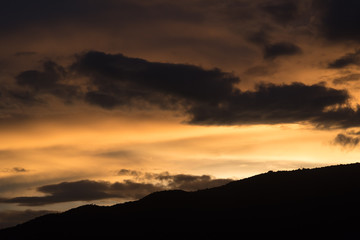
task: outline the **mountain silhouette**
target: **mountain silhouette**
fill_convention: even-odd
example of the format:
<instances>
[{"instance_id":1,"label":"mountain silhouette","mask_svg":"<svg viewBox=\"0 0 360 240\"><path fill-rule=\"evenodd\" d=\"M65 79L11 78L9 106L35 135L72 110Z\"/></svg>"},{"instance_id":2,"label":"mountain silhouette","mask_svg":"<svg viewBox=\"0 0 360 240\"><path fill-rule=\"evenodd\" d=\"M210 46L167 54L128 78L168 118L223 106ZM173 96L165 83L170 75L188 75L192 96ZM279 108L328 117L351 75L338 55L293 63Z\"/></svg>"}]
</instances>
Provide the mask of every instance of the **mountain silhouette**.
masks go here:
<instances>
[{"instance_id":1,"label":"mountain silhouette","mask_svg":"<svg viewBox=\"0 0 360 240\"><path fill-rule=\"evenodd\" d=\"M279 237L286 236L290 239L307 237L308 238L332 237L337 236L342 239L359 237L360 195L360 163L311 169L302 169L290 171L271 171L214 188L190 192L175 190L156 192L136 201L109 206L85 205L62 213L45 215L14 227L0 230L0 239L87 239L134 238L147 237L174 239L203 239L211 237L217 237L223 239L235 238L265 236Z\"/></svg>"}]
</instances>

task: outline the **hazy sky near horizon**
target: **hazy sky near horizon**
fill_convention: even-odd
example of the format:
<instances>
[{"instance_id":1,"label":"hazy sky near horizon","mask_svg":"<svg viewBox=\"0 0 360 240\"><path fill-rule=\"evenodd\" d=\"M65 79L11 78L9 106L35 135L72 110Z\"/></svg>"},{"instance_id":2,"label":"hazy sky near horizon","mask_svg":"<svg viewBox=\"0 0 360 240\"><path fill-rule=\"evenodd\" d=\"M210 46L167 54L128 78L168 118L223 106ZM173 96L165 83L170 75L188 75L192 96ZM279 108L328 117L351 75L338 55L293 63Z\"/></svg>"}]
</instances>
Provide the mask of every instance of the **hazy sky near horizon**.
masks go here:
<instances>
[{"instance_id":1,"label":"hazy sky near horizon","mask_svg":"<svg viewBox=\"0 0 360 240\"><path fill-rule=\"evenodd\" d=\"M214 186L271 170L285 170L357 162L360 156L360 68L360 14L360 2L355 0L186 0L180 1L158 0L104 0L100 1L68 0L56 2L41 0L28 1L16 0L5 2L0 10L0 133L0 228L49 211L61 211L86 203L111 204L139 198L154 191L177 188L192 190Z\"/></svg>"}]
</instances>

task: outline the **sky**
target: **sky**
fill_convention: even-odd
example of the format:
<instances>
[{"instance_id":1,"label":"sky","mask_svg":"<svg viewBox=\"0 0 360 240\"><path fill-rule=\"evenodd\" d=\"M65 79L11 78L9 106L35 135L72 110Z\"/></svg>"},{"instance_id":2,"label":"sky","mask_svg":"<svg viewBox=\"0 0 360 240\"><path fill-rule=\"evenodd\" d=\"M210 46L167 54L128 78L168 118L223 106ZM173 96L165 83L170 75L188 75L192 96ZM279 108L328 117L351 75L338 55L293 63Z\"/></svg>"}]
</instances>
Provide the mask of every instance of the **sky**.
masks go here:
<instances>
[{"instance_id":1,"label":"sky","mask_svg":"<svg viewBox=\"0 0 360 240\"><path fill-rule=\"evenodd\" d=\"M138 199L152 192L171 189L180 189L191 191L222 185L228 182L272 170L291 170L357 162L360 156L360 28L360 2L356 0L187 0L180 1L160 0L70 0L58 1L32 0L15 0L4 2L0 11L0 228L10 226L46 213L65 210L85 204L109 205Z\"/></svg>"}]
</instances>

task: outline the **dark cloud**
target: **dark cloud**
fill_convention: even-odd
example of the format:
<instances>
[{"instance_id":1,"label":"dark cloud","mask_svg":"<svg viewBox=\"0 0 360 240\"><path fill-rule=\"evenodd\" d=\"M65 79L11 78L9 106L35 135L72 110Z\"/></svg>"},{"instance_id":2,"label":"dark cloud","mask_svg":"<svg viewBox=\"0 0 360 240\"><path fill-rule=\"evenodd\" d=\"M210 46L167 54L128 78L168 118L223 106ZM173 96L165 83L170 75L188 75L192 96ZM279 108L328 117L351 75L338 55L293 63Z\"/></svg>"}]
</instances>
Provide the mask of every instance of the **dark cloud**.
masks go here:
<instances>
[{"instance_id":1,"label":"dark cloud","mask_svg":"<svg viewBox=\"0 0 360 240\"><path fill-rule=\"evenodd\" d=\"M317 13L319 18L319 29L321 33L325 36L327 40L334 41L360 41L360 31L359 27L360 21L360 17L359 13L360 9L360 2L356 0L314 0L313 5L318 11Z\"/></svg>"},{"instance_id":2,"label":"dark cloud","mask_svg":"<svg viewBox=\"0 0 360 240\"><path fill-rule=\"evenodd\" d=\"M277 42L279 43L270 44L266 44L264 47L264 59L268 59L271 60L276 58L280 56L290 56L295 55L303 53L302 52L301 48L294 44L289 42Z\"/></svg>"},{"instance_id":3,"label":"dark cloud","mask_svg":"<svg viewBox=\"0 0 360 240\"><path fill-rule=\"evenodd\" d=\"M142 180L153 181L160 180L162 185L166 186L171 189L179 189L189 191L194 191L207 188L215 187L226 184L234 180L232 179L215 179L208 175L203 175L197 176L199 175L179 174L171 174L167 172L157 173L153 173L137 171L125 169L121 169L118 173L119 176L129 176L133 177L138 180Z\"/></svg>"},{"instance_id":4,"label":"dark cloud","mask_svg":"<svg viewBox=\"0 0 360 240\"><path fill-rule=\"evenodd\" d=\"M301 83L294 83L289 85L261 84L257 86L256 91L242 92L234 86L240 79L216 69L212 70L205 70L194 66L178 64L160 63L153 63L139 59L129 58L122 55L114 55L95 52L91 52L81 56L72 67L76 72L90 77L94 85L98 87L101 93L110 98L93 98L93 103L105 107L113 106L129 103L129 101L120 101L119 99L142 98L156 104L156 97L163 96L167 99L172 98L174 102L168 102L175 105L180 102L191 117L190 122L194 124L220 124L218 125L269 123L291 123L301 121L310 121L323 114L324 108L337 104L344 104L349 98L347 91L328 88L320 84L308 86Z\"/></svg>"},{"instance_id":5,"label":"dark cloud","mask_svg":"<svg viewBox=\"0 0 360 240\"><path fill-rule=\"evenodd\" d=\"M62 83L66 75L66 71L63 67L52 61L47 61L43 63L43 71L33 70L28 70L22 72L16 76L16 83L20 86L27 87L31 92L27 91L21 92L13 92L14 96L23 100L31 100L35 99L34 95L48 93L59 97L67 101L69 101L74 97L78 95L77 91L78 91L77 87L70 85Z\"/></svg>"},{"instance_id":6,"label":"dark cloud","mask_svg":"<svg viewBox=\"0 0 360 240\"><path fill-rule=\"evenodd\" d=\"M360 126L360 105L357 105L356 108L348 107L350 106L335 108L331 109L327 111L324 111L313 119L312 122L318 126L316 127L325 128L335 127L340 128L347 128L356 127Z\"/></svg>"},{"instance_id":7,"label":"dark cloud","mask_svg":"<svg viewBox=\"0 0 360 240\"><path fill-rule=\"evenodd\" d=\"M31 206L42 205L54 203L71 201L84 200L90 200L107 198L112 196L102 191L110 184L105 183L85 180L84 181L74 182L64 182L59 184L53 185L48 185L38 188L38 191L47 194L46 196L36 197L18 197L6 200L5 202L10 203L19 203L20 205Z\"/></svg>"},{"instance_id":8,"label":"dark cloud","mask_svg":"<svg viewBox=\"0 0 360 240\"><path fill-rule=\"evenodd\" d=\"M288 23L288 22L293 20L297 17L298 11L298 7L296 3L296 2L291 1L287 0L288 1L275 2L271 2L264 5L260 7L263 11L270 15L274 20L281 24Z\"/></svg>"},{"instance_id":9,"label":"dark cloud","mask_svg":"<svg viewBox=\"0 0 360 240\"><path fill-rule=\"evenodd\" d=\"M269 44L270 38L268 31L264 29L261 30L256 32L254 32L248 35L247 38L248 41L257 45L264 46L268 44Z\"/></svg>"},{"instance_id":10,"label":"dark cloud","mask_svg":"<svg viewBox=\"0 0 360 240\"><path fill-rule=\"evenodd\" d=\"M353 137L348 135L342 134L338 134L335 139L334 142L335 144L340 145L344 147L354 147L358 145L360 141L360 138L358 137Z\"/></svg>"},{"instance_id":11,"label":"dark cloud","mask_svg":"<svg viewBox=\"0 0 360 240\"><path fill-rule=\"evenodd\" d=\"M107 109L111 109L117 106L126 104L126 100L122 100L121 101L120 96L115 95L111 95L104 92L94 91L90 91L92 92L87 92L85 96L85 101L93 105L98 105L102 107Z\"/></svg>"},{"instance_id":12,"label":"dark cloud","mask_svg":"<svg viewBox=\"0 0 360 240\"><path fill-rule=\"evenodd\" d=\"M122 176L136 176L136 177L142 174L141 172L133 170L126 169L122 169L118 171L117 175Z\"/></svg>"},{"instance_id":13,"label":"dark cloud","mask_svg":"<svg viewBox=\"0 0 360 240\"><path fill-rule=\"evenodd\" d=\"M143 100L169 108L182 101L203 101L216 103L223 98L232 94L234 84L239 82L238 78L229 73L223 72L219 69L205 70L200 67L191 65L153 62L149 62L142 59L126 57L120 54L107 54L100 52L89 52L79 56L77 61L73 65L71 69L79 74L89 76L93 84L99 89L88 93L85 100L92 104L99 105L106 108L111 108L118 105L128 104L132 101Z\"/></svg>"},{"instance_id":14,"label":"dark cloud","mask_svg":"<svg viewBox=\"0 0 360 240\"><path fill-rule=\"evenodd\" d=\"M130 181L112 183L101 181L82 180L75 182L63 182L58 184L41 186L36 190L47 195L43 196L25 197L17 197L10 199L3 200L3 202L10 203L17 203L26 206L33 206L50 204L62 202L77 201L87 201L110 198L138 198L155 191L163 190L163 188L151 184L137 183Z\"/></svg>"},{"instance_id":15,"label":"dark cloud","mask_svg":"<svg viewBox=\"0 0 360 240\"><path fill-rule=\"evenodd\" d=\"M328 64L328 68L332 68L337 69L344 68L353 65L359 65L360 63L360 50L358 50L353 53L349 53L333 61Z\"/></svg>"},{"instance_id":16,"label":"dark cloud","mask_svg":"<svg viewBox=\"0 0 360 240\"><path fill-rule=\"evenodd\" d=\"M18 167L14 167L13 170L15 172L26 172L29 170L24 169L26 168Z\"/></svg>"},{"instance_id":17,"label":"dark cloud","mask_svg":"<svg viewBox=\"0 0 360 240\"><path fill-rule=\"evenodd\" d=\"M43 63L43 71L30 70L22 72L16 77L17 84L22 85L28 86L33 89L36 90L45 89L49 89L54 88L65 75L65 69L54 62L52 61L47 61Z\"/></svg>"},{"instance_id":18,"label":"dark cloud","mask_svg":"<svg viewBox=\"0 0 360 240\"><path fill-rule=\"evenodd\" d=\"M198 176L192 175L181 174L173 175L163 174L161 174L157 176L156 175L155 179L164 180L168 181L168 186L172 189L179 189L189 191L195 191L201 189L210 188L220 186L228 183L232 181L231 179L213 179L211 176L207 175Z\"/></svg>"},{"instance_id":19,"label":"dark cloud","mask_svg":"<svg viewBox=\"0 0 360 240\"><path fill-rule=\"evenodd\" d=\"M4 172L19 173L24 173L30 171L26 169L21 167L14 167L12 168L5 168L0 170L0 172Z\"/></svg>"},{"instance_id":20,"label":"dark cloud","mask_svg":"<svg viewBox=\"0 0 360 240\"><path fill-rule=\"evenodd\" d=\"M118 175L125 176L130 176L137 180L143 180L139 182L127 179L122 182L117 182L113 183L102 181L83 180L74 182L64 182L57 184L41 186L37 190L46 196L21 197L17 197L9 199L0 199L1 202L6 203L15 203L26 206L36 206L63 202L76 201L89 201L101 199L115 198L126 199L138 199L147 195L153 192L171 189L179 189L191 191L223 185L233 180L230 179L214 179L207 175L198 176L182 174L175 175L171 175L167 173L156 174L152 173L145 173L123 169L119 171ZM155 183L149 183L150 180Z\"/></svg>"},{"instance_id":21,"label":"dark cloud","mask_svg":"<svg viewBox=\"0 0 360 240\"><path fill-rule=\"evenodd\" d=\"M276 58L281 57L297 55L302 53L302 49L298 46L293 43L289 42L273 42L271 38L270 33L272 30L268 28L264 28L259 31L253 32L249 34L246 38L248 41L262 48L263 54L263 58L267 60L272 60Z\"/></svg>"},{"instance_id":22,"label":"dark cloud","mask_svg":"<svg viewBox=\"0 0 360 240\"><path fill-rule=\"evenodd\" d=\"M347 84L348 82L359 81L360 79L360 74L350 74L348 75L334 79L333 82L336 85L343 84Z\"/></svg>"},{"instance_id":23,"label":"dark cloud","mask_svg":"<svg viewBox=\"0 0 360 240\"><path fill-rule=\"evenodd\" d=\"M14 210L7 210L5 211L0 211L0 229L14 226L21 223L28 221L36 217L38 217L46 214L55 213L54 211L42 210L26 210L22 211Z\"/></svg>"},{"instance_id":24,"label":"dark cloud","mask_svg":"<svg viewBox=\"0 0 360 240\"><path fill-rule=\"evenodd\" d=\"M181 111L189 117L188 123L204 125L276 124L281 123L309 122L319 127L336 127L341 128L354 127L360 124L360 115L359 108L351 108L347 105L351 97L347 91L326 87L323 83L308 85L301 83L281 84L259 83L253 91L241 91L237 86L240 81L239 78L230 73L224 72L219 69L212 69L208 70L194 65L152 62L137 58L132 58L119 54L109 54L91 51L78 56L76 60L66 71L51 62L44 66L43 72L33 70L24 72L17 77L17 83L29 87L36 91L49 93L68 100L71 94L60 94L55 90L80 87L66 85L60 82L61 73L65 71L70 74L88 78L88 91L84 95L85 102L108 109L119 107L127 107L146 108L146 106L156 106L162 109ZM279 52L274 51L273 57L278 56Z\"/></svg>"},{"instance_id":25,"label":"dark cloud","mask_svg":"<svg viewBox=\"0 0 360 240\"><path fill-rule=\"evenodd\" d=\"M307 85L300 83L293 83L288 85L284 84L280 85L270 84L259 84L255 91L249 91L243 92L231 97L222 105L214 106L216 107L203 105L195 106L191 111L192 116L191 123L209 125L213 124L218 125L259 124L296 123L294 122L308 121L320 126L338 126L345 127L345 118L352 114L359 115L359 111L353 112L347 112L351 109L339 109L332 111L325 111L325 108L337 104L345 104L349 98L348 93L343 90L339 90L328 88L321 84ZM350 119L356 122L355 116Z\"/></svg>"}]
</instances>

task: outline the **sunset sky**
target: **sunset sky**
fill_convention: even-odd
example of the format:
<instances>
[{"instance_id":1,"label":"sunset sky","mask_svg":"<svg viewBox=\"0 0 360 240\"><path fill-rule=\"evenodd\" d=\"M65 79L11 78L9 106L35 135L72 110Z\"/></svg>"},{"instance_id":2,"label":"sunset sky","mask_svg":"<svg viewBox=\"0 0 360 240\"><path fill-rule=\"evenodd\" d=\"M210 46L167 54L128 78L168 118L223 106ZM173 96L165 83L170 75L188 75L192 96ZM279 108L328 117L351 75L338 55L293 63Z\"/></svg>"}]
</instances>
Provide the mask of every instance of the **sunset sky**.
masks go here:
<instances>
[{"instance_id":1,"label":"sunset sky","mask_svg":"<svg viewBox=\"0 0 360 240\"><path fill-rule=\"evenodd\" d=\"M354 0L148 0L71 0L56 1L34 0L15 0L3 2L0 12L0 229L51 211L62 211L88 203L107 205L137 199L155 191L178 188L190 191L215 186L271 170L288 170L358 162L360 155L360 13L360 1Z\"/></svg>"}]
</instances>

